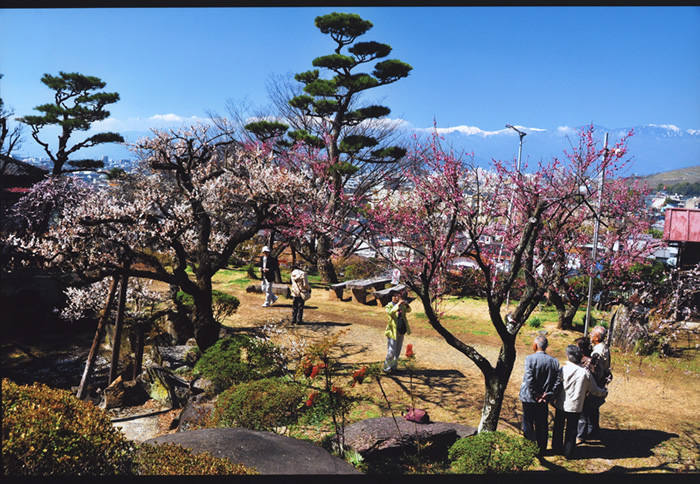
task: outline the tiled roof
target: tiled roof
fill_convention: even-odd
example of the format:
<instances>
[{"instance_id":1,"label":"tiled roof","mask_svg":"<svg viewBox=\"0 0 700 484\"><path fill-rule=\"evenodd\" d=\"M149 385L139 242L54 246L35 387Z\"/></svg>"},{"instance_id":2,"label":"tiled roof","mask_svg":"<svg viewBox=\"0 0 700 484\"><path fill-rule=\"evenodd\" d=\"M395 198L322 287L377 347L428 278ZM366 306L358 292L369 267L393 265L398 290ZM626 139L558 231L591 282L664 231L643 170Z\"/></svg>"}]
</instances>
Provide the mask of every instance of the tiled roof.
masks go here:
<instances>
[{"instance_id":1,"label":"tiled roof","mask_svg":"<svg viewBox=\"0 0 700 484\"><path fill-rule=\"evenodd\" d=\"M48 171L5 155L0 155L0 176L31 176L42 177L48 174Z\"/></svg>"}]
</instances>

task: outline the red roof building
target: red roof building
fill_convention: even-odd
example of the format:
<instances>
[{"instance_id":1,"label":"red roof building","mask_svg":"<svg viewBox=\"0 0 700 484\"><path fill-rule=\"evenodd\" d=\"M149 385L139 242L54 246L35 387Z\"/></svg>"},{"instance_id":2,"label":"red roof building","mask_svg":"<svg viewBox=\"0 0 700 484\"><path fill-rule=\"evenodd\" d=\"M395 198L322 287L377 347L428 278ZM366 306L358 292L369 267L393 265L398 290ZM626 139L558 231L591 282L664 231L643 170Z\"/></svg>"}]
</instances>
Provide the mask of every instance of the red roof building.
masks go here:
<instances>
[{"instance_id":1,"label":"red roof building","mask_svg":"<svg viewBox=\"0 0 700 484\"><path fill-rule=\"evenodd\" d=\"M665 213L664 240L670 244L679 247L678 260L678 267L685 269L692 267L700 263L700 209L680 208L666 208Z\"/></svg>"}]
</instances>

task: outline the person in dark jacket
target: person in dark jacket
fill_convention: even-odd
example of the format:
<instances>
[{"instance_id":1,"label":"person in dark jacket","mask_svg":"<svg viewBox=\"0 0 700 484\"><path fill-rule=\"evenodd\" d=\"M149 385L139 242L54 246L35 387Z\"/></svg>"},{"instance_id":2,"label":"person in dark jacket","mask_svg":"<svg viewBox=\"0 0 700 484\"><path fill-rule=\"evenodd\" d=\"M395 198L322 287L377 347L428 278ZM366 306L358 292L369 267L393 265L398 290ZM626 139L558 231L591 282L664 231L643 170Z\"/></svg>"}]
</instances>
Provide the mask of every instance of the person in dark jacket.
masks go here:
<instances>
[{"instance_id":1,"label":"person in dark jacket","mask_svg":"<svg viewBox=\"0 0 700 484\"><path fill-rule=\"evenodd\" d=\"M532 348L534 353L525 357L525 369L519 395L523 407L522 428L524 437L537 443L542 456L547 447L548 433L548 418L549 414L548 403L553 401L561 382L559 375L559 363L557 359L547 354L548 341L544 335L538 335L534 340Z\"/></svg>"},{"instance_id":2,"label":"person in dark jacket","mask_svg":"<svg viewBox=\"0 0 700 484\"><path fill-rule=\"evenodd\" d=\"M262 290L266 297L262 307L270 307L278 298L273 292L273 284L279 271L279 266L278 259L272 255L269 246L264 246L262 250L261 270L262 284L261 283Z\"/></svg>"}]
</instances>

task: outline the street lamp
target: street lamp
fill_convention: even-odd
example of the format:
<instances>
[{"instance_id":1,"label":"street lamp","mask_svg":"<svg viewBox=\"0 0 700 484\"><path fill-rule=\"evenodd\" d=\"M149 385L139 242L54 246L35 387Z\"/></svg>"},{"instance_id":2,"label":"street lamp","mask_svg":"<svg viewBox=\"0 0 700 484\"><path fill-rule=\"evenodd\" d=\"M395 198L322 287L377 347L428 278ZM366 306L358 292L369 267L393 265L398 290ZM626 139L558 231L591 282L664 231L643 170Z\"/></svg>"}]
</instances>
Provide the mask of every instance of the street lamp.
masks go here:
<instances>
[{"instance_id":1,"label":"street lamp","mask_svg":"<svg viewBox=\"0 0 700 484\"><path fill-rule=\"evenodd\" d=\"M517 161L517 171L518 175L520 174L522 150L523 138L528 134L524 132L519 130L510 124L505 124L506 128L511 129L517 132L519 136L519 149ZM511 216L513 201L514 192L511 197L510 202L508 208L508 214L506 222L506 231L507 231ZM501 262L501 257L503 246L503 242L502 240L499 252L498 261ZM506 307L509 307L509 295L510 291L508 291L506 299Z\"/></svg>"},{"instance_id":2,"label":"street lamp","mask_svg":"<svg viewBox=\"0 0 700 484\"><path fill-rule=\"evenodd\" d=\"M528 134L526 133L521 131L509 124L506 124L506 127L515 131L519 134L519 150L517 162L517 169L518 173L520 172L521 162L522 148L523 138Z\"/></svg>"}]
</instances>

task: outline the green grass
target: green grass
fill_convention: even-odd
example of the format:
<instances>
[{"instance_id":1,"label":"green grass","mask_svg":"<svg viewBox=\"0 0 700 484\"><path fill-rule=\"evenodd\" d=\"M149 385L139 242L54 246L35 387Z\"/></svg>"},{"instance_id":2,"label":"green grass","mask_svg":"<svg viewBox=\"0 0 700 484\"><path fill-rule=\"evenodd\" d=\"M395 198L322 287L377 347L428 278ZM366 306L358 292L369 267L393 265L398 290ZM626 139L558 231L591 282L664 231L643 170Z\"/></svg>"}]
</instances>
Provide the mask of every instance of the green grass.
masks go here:
<instances>
[{"instance_id":1,"label":"green grass","mask_svg":"<svg viewBox=\"0 0 700 484\"><path fill-rule=\"evenodd\" d=\"M212 281L215 284L220 284L224 287L233 287L237 289L244 289L251 284L259 283L259 281L249 279L245 270L229 269L221 269L213 276Z\"/></svg>"}]
</instances>

